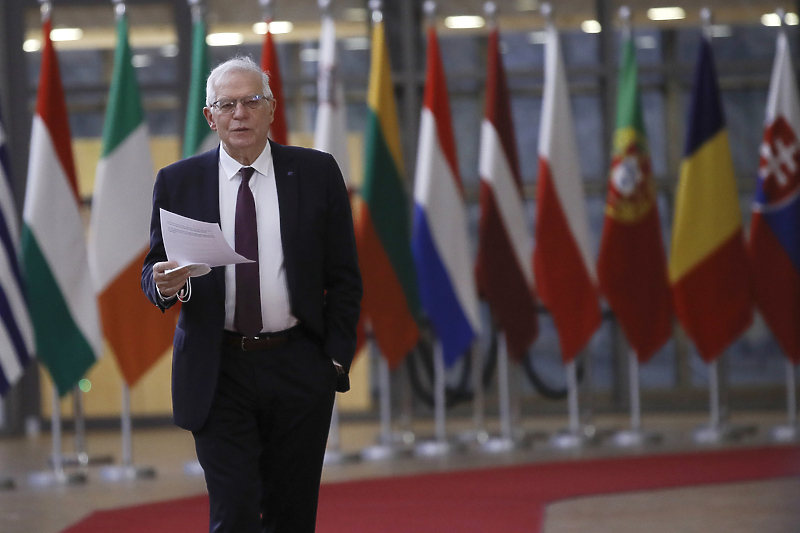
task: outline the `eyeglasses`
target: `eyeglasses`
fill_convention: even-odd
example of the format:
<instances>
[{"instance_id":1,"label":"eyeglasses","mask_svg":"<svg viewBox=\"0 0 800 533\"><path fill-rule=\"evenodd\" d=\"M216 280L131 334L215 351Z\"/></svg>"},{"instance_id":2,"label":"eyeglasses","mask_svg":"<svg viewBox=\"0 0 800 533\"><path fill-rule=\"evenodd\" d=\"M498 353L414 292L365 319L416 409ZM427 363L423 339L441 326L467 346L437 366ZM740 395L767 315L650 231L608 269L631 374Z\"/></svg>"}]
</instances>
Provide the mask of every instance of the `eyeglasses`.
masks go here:
<instances>
[{"instance_id":1,"label":"eyeglasses","mask_svg":"<svg viewBox=\"0 0 800 533\"><path fill-rule=\"evenodd\" d=\"M219 112L225 114L230 114L234 112L240 102L241 102L244 107L250 110L257 110L262 104L262 102L270 100L267 96L255 94L256 95L249 95L238 99L228 98L224 98L216 101L211 104L211 107L216 107Z\"/></svg>"}]
</instances>

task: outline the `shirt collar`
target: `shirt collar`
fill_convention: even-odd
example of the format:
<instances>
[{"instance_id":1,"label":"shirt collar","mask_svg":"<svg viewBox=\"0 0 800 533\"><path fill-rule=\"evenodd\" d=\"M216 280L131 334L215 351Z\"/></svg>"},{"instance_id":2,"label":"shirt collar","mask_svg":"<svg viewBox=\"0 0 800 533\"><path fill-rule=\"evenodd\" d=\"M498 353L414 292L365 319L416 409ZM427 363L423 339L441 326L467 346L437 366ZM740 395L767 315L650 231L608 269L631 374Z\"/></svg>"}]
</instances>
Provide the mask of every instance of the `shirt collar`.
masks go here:
<instances>
[{"instance_id":1,"label":"shirt collar","mask_svg":"<svg viewBox=\"0 0 800 533\"><path fill-rule=\"evenodd\" d=\"M220 146L220 165L225 176L230 180L237 176L239 171L243 166L230 156L225 150L223 146ZM254 168L257 172L263 175L267 175L272 162L271 151L271 147L268 141L265 148L256 160L250 166Z\"/></svg>"}]
</instances>

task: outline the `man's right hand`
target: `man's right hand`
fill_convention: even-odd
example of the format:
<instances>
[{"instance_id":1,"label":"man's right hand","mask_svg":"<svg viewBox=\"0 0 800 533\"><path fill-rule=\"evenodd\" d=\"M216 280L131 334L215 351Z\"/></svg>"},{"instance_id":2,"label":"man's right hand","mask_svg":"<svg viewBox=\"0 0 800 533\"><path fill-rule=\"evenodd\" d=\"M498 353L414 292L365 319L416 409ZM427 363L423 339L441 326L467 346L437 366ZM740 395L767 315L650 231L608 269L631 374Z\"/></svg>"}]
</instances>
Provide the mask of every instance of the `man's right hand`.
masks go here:
<instances>
[{"instance_id":1,"label":"man's right hand","mask_svg":"<svg viewBox=\"0 0 800 533\"><path fill-rule=\"evenodd\" d=\"M183 268L166 273L166 271L178 268L178 263L172 261L166 262L158 262L153 265L153 280L161 296L165 299L171 298L177 294L189 278L189 273L188 268Z\"/></svg>"}]
</instances>

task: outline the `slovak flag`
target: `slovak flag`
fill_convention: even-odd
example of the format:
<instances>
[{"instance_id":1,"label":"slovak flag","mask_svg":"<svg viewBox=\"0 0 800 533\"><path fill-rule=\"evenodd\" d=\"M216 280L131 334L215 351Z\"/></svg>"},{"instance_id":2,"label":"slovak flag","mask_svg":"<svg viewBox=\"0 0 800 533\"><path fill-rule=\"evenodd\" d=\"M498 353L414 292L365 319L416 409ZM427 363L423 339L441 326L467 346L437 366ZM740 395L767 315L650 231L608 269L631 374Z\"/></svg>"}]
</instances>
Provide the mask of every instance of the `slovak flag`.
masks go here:
<instances>
[{"instance_id":1,"label":"slovak flag","mask_svg":"<svg viewBox=\"0 0 800 533\"><path fill-rule=\"evenodd\" d=\"M451 366L467 351L477 334L480 322L475 278L471 266L467 219L461 180L459 176L446 81L435 29L431 26L428 31L427 68L424 101L421 120L414 198L412 246L417 272L422 307L431 321L442 347L445 364Z\"/></svg>"},{"instance_id":2,"label":"slovak flag","mask_svg":"<svg viewBox=\"0 0 800 533\"><path fill-rule=\"evenodd\" d=\"M795 364L800 364L800 140L800 100L786 35L782 30L777 38L777 49L768 98L764 133L760 151L760 162L756 185L748 250L752 269L754 296L758 307L787 357Z\"/></svg>"}]
</instances>

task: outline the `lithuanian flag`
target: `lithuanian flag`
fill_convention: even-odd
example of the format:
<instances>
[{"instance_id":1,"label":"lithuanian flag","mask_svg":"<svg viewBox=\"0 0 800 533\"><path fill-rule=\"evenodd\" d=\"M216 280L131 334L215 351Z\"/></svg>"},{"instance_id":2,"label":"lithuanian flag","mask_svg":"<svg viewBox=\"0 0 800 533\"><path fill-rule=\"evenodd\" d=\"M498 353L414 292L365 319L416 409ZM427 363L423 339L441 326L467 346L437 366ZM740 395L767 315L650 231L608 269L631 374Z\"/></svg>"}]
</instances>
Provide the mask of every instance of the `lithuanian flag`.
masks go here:
<instances>
[{"instance_id":1,"label":"lithuanian flag","mask_svg":"<svg viewBox=\"0 0 800 533\"><path fill-rule=\"evenodd\" d=\"M750 325L752 320L751 293L737 187L710 43L703 38L696 70L685 150L676 200L669 273L676 315L706 362L711 362Z\"/></svg>"},{"instance_id":2,"label":"lithuanian flag","mask_svg":"<svg viewBox=\"0 0 800 533\"><path fill-rule=\"evenodd\" d=\"M362 314L371 325L376 342L391 368L397 367L409 351L416 345L419 335L416 319L419 315L419 297L415 268L410 246L410 224L401 152L398 122L383 22L379 21L373 27L371 68L368 92L368 112L365 139L364 179L361 192L362 199L356 210L356 235L364 292L362 303Z\"/></svg>"}]
</instances>

